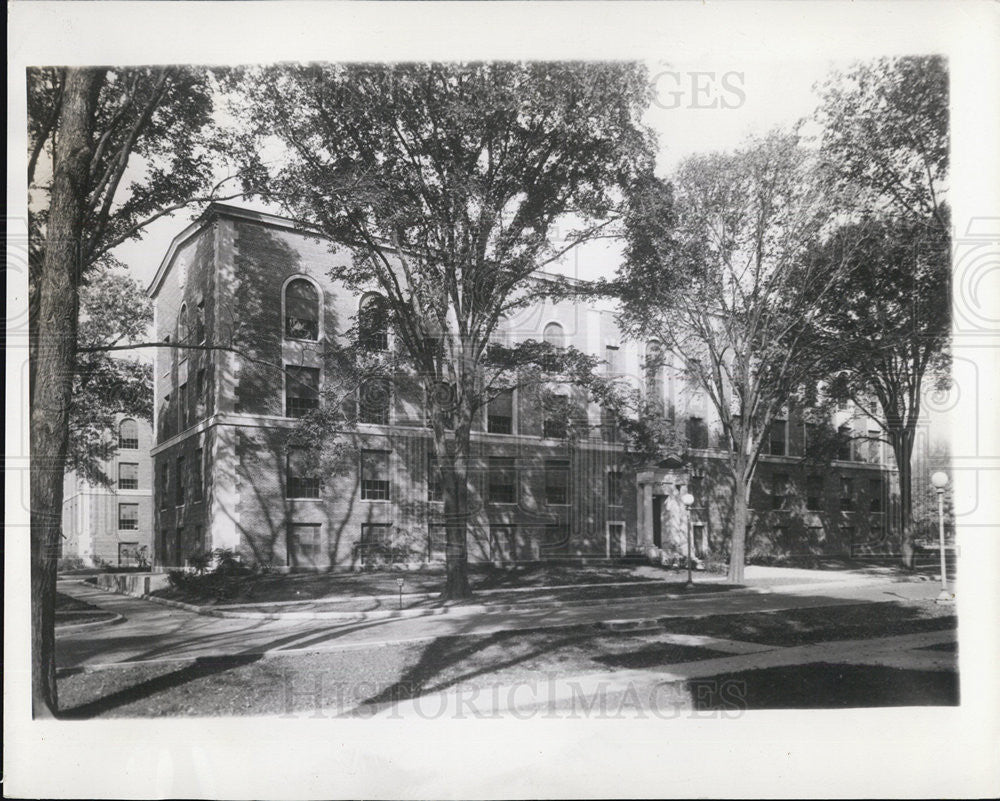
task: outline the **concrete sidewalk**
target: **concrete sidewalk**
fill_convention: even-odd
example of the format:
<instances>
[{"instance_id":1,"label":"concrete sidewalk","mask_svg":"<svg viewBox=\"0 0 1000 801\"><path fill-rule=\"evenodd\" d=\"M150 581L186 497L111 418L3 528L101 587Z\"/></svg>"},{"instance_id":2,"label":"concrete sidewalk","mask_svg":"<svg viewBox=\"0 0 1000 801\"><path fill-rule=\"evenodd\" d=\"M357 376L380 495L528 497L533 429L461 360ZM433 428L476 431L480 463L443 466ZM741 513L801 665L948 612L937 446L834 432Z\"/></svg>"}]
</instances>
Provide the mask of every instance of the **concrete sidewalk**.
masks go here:
<instances>
[{"instance_id":1,"label":"concrete sidewalk","mask_svg":"<svg viewBox=\"0 0 1000 801\"><path fill-rule=\"evenodd\" d=\"M697 709L697 690L693 692L688 682L754 670L822 663L901 667L926 671L955 671L955 655L920 653L920 649L955 641L956 631L950 630L869 639L837 641L790 647L764 646L705 638L688 638L714 650L733 649L737 644L749 647L745 652L722 657L668 665L661 669L628 670L560 676L541 676L539 680L492 686L463 685L396 702L379 704L376 708L341 705L324 711L343 717L406 718L444 718L461 719L512 716L521 719L540 714L603 715L620 713L627 709L651 712L659 718ZM733 684L729 713L740 713L739 697ZM706 688L725 697L726 689L705 684Z\"/></svg>"},{"instance_id":2,"label":"concrete sidewalk","mask_svg":"<svg viewBox=\"0 0 1000 801\"><path fill-rule=\"evenodd\" d=\"M660 618L734 614L877 602L932 602L938 588L929 582L899 582L836 574L839 579L803 582L800 577L781 573L782 583L772 578L746 590L670 598L632 598L586 606L567 603L543 608L532 607L442 614L429 617L359 621L288 618L231 619L211 617L130 597L108 593L84 584L60 582L59 591L126 617L125 623L86 632L57 634L57 663L61 668L138 661L180 660L209 656L316 652L427 640L443 637L621 621L654 621Z\"/></svg>"}]
</instances>

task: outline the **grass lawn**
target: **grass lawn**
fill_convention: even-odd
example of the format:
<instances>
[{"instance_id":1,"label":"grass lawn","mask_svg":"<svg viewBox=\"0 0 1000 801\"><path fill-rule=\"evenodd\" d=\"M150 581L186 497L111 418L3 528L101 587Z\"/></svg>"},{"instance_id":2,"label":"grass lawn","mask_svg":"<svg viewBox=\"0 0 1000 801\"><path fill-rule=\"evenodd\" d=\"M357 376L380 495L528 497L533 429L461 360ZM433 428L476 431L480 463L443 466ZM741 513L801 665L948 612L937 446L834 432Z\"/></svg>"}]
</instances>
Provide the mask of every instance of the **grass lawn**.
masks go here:
<instances>
[{"instance_id":1,"label":"grass lawn","mask_svg":"<svg viewBox=\"0 0 1000 801\"><path fill-rule=\"evenodd\" d=\"M747 710L770 709L833 708L959 705L959 677L955 672L910 670L879 666L815 663L731 673L689 682L698 709L720 709L717 692L699 693L696 686L700 683L711 688L728 684L731 690L730 697L736 692Z\"/></svg>"},{"instance_id":2,"label":"grass lawn","mask_svg":"<svg viewBox=\"0 0 1000 801\"><path fill-rule=\"evenodd\" d=\"M440 638L427 642L316 654L233 657L105 668L89 671L74 669L59 672L59 697L65 718L175 716L310 714L316 710L318 690L321 707L341 706L374 710L378 705L456 686L484 688L528 681L546 681L548 676L655 666L723 656L713 650L658 642L654 633L601 633L590 626Z\"/></svg>"},{"instance_id":3,"label":"grass lawn","mask_svg":"<svg viewBox=\"0 0 1000 801\"><path fill-rule=\"evenodd\" d=\"M115 613L106 611L86 602L78 600L62 593L56 592L56 627L73 624L110 620L115 617Z\"/></svg>"},{"instance_id":4,"label":"grass lawn","mask_svg":"<svg viewBox=\"0 0 1000 801\"><path fill-rule=\"evenodd\" d=\"M794 646L833 640L861 639L957 628L957 619L954 609L932 603L918 604L888 603L884 602L733 615L720 615L697 618L666 618L662 621L669 632L687 634L700 634L776 646Z\"/></svg>"},{"instance_id":5,"label":"grass lawn","mask_svg":"<svg viewBox=\"0 0 1000 801\"><path fill-rule=\"evenodd\" d=\"M403 593L441 593L444 582L443 568L403 572L270 574L229 577L207 575L190 580L184 588L168 587L152 593L160 597L198 604L227 603L263 603L339 599L354 597L370 600L372 596L398 594L397 578L404 579ZM663 581L680 575L660 568L640 565L605 566L561 565L528 565L509 568L470 566L470 582L474 590L500 590L520 588L536 588L540 590L560 586L587 584L632 583L663 591ZM521 593L512 593L510 601L522 599ZM592 597L608 597L598 593Z\"/></svg>"}]
</instances>

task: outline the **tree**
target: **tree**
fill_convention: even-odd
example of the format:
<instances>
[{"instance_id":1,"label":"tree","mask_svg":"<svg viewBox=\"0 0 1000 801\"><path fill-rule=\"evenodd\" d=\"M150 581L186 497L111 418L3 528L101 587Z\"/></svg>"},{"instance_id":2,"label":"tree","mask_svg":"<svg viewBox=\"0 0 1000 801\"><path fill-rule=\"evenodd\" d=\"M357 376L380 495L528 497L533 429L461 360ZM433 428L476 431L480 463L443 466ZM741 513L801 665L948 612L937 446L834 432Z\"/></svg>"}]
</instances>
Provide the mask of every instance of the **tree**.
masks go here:
<instances>
[{"instance_id":1,"label":"tree","mask_svg":"<svg viewBox=\"0 0 1000 801\"><path fill-rule=\"evenodd\" d=\"M149 298L131 277L112 268L122 267L106 257L80 290L79 343L71 397L69 438L66 467L93 484L110 486L115 478L106 474L105 464L116 455L118 446L117 423L122 416L152 420L153 394L151 364L131 358L112 358L107 349L144 341L153 318Z\"/></svg>"},{"instance_id":2,"label":"tree","mask_svg":"<svg viewBox=\"0 0 1000 801\"><path fill-rule=\"evenodd\" d=\"M256 71L247 77L243 118L257 123L235 146L245 159L251 189L283 203L292 214L353 251L353 263L333 271L332 277L357 290L377 290L384 298L396 349L425 384L435 453L443 482L447 537L445 598L468 596L466 545L470 431L473 418L499 384L488 375L487 352L501 319L538 299L546 288L534 273L586 240L602 235L615 215L616 190L652 161L650 135L639 122L649 99L643 68L635 64L481 63L285 67ZM527 343L504 356L506 372L537 360L539 343ZM259 154L276 140L284 150L283 164L266 165ZM557 225L575 218L580 226L561 237Z\"/></svg>"},{"instance_id":3,"label":"tree","mask_svg":"<svg viewBox=\"0 0 1000 801\"><path fill-rule=\"evenodd\" d=\"M621 300L620 323L634 337L655 338L678 357L688 378L704 389L718 416L733 489L729 581L742 582L750 488L769 427L803 384L815 376L815 343L811 333L818 300L830 289L833 277L802 257L826 221L826 195L821 173L794 135L775 132L730 154L698 155L685 160L670 183L649 177L635 194L626 223L628 240L625 264L605 290Z\"/></svg>"},{"instance_id":4,"label":"tree","mask_svg":"<svg viewBox=\"0 0 1000 801\"><path fill-rule=\"evenodd\" d=\"M904 566L913 567L912 482L912 459L925 382L929 375L936 375L938 384L947 384L950 325L950 243L947 230L906 219L881 217L841 226L814 254L815 263L821 270L833 264L846 266L822 306L820 337L825 341L822 361L834 378L829 388L834 397L850 398L864 416L876 422L892 449L898 472L900 492L900 546Z\"/></svg>"},{"instance_id":5,"label":"tree","mask_svg":"<svg viewBox=\"0 0 1000 801\"><path fill-rule=\"evenodd\" d=\"M924 383L930 374L947 381L950 316L950 220L946 197L948 174L948 73L942 57L906 57L859 64L844 74L834 74L821 89L822 104L816 115L822 127L820 152L849 202L841 207L842 225L817 257L831 264L849 260L855 265L850 281L842 281L830 298L831 321L825 332L829 370L839 376L838 391L857 400L877 397L879 410L860 405L886 431L899 473L901 509L900 545L904 566L913 567L911 460Z\"/></svg>"},{"instance_id":6,"label":"tree","mask_svg":"<svg viewBox=\"0 0 1000 801\"><path fill-rule=\"evenodd\" d=\"M42 68L28 70L28 153L30 255L29 286L30 434L32 454L30 481L32 629L32 694L34 715L51 715L58 709L54 656L54 618L56 567L60 533L64 466L66 462L78 341L79 290L94 265L120 243L139 236L148 223L172 211L217 193L212 184L210 121L212 109L207 75L188 68Z\"/></svg>"}]
</instances>

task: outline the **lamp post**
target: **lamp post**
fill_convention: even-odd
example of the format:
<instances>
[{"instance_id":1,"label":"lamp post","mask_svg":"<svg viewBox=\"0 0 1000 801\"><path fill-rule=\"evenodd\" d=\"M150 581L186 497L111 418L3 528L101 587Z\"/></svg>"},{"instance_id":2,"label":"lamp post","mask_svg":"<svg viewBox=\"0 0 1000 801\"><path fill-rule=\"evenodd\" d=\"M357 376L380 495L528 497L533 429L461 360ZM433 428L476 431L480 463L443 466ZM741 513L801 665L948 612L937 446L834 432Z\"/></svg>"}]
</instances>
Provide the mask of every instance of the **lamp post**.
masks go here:
<instances>
[{"instance_id":1,"label":"lamp post","mask_svg":"<svg viewBox=\"0 0 1000 801\"><path fill-rule=\"evenodd\" d=\"M686 591L694 588L692 573L692 537L691 508L695 500L692 494L688 492L683 495L681 500L685 507L687 512L686 516L687 520L686 524L687 534L687 564L688 578L684 588Z\"/></svg>"},{"instance_id":2,"label":"lamp post","mask_svg":"<svg viewBox=\"0 0 1000 801\"><path fill-rule=\"evenodd\" d=\"M941 579L942 588L936 600L938 604L950 603L954 602L954 595L948 591L946 573L945 541L943 499L945 489L950 481L948 475L942 471L937 471L931 477L931 482L937 492L938 500L939 526L939 544Z\"/></svg>"}]
</instances>

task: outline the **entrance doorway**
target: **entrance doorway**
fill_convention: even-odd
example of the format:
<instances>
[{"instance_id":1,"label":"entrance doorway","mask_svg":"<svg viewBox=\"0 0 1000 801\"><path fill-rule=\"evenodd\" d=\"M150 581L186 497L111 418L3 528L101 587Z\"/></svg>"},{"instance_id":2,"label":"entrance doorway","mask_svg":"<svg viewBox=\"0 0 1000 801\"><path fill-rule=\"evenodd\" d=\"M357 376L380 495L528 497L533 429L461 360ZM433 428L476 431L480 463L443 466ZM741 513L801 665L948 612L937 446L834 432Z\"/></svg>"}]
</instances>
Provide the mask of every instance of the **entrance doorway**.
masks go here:
<instances>
[{"instance_id":1,"label":"entrance doorway","mask_svg":"<svg viewBox=\"0 0 1000 801\"><path fill-rule=\"evenodd\" d=\"M620 523L608 523L607 558L619 558L625 556L625 545L624 524Z\"/></svg>"},{"instance_id":2,"label":"entrance doorway","mask_svg":"<svg viewBox=\"0 0 1000 801\"><path fill-rule=\"evenodd\" d=\"M664 500L667 496L662 494L655 494L652 498L652 517L653 545L658 548L662 546L662 512Z\"/></svg>"}]
</instances>

